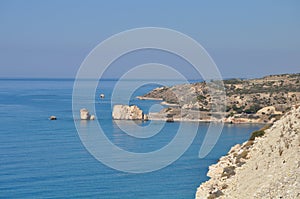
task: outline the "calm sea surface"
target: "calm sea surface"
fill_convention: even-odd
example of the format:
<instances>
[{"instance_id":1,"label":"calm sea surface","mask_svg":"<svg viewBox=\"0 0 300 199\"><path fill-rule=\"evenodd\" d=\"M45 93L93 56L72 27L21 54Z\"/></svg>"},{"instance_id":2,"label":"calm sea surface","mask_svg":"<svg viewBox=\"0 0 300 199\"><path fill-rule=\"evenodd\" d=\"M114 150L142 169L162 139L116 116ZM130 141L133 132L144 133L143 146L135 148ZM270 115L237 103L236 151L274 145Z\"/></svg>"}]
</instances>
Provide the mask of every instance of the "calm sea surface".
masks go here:
<instances>
[{"instance_id":1,"label":"calm sea surface","mask_svg":"<svg viewBox=\"0 0 300 199\"><path fill-rule=\"evenodd\" d=\"M72 114L72 96L73 80L35 79L2 79L0 83L0 198L131 198L194 198L195 192L200 183L208 179L206 175L209 165L215 163L221 155L225 155L232 145L247 140L251 132L258 129L260 125L225 125L221 136L217 144L205 159L198 159L198 152L209 124L200 124L193 122L187 123L185 132L189 133L189 129L199 125L198 133L192 144L182 157L169 166L157 171L141 174L134 174L126 173L109 168L95 159L84 147L76 130ZM96 112L99 122L104 129L107 137L116 145L126 150L141 153L159 149L167 144L175 135L180 123L167 123L160 133L148 139L140 139L129 136L122 131L111 118L111 108L110 97L116 81L107 81L100 82L96 95L103 93L107 96L103 100L96 98ZM144 94L158 85L144 85L133 94L130 104L136 104L147 112L152 105L159 102L136 100L135 96ZM55 121L47 120L50 115L54 115L59 119ZM180 83L173 81L165 83L170 85ZM90 121L83 124L87 126L96 121ZM149 121L138 125L148 125ZM126 93L126 86L122 91ZM128 128L132 125L128 122Z\"/></svg>"}]
</instances>

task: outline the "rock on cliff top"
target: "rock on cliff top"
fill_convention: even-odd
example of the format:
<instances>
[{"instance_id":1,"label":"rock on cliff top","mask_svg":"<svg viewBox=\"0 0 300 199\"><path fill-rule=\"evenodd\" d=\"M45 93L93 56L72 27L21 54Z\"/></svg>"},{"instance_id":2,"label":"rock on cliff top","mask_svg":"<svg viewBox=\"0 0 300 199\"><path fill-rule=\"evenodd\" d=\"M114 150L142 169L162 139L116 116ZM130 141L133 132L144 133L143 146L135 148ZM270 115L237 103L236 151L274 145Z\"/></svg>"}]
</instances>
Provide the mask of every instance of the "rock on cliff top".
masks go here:
<instances>
[{"instance_id":1,"label":"rock on cliff top","mask_svg":"<svg viewBox=\"0 0 300 199\"><path fill-rule=\"evenodd\" d=\"M269 129L258 131L263 133L259 135L263 137L257 137L253 140L248 141L242 144L232 147L228 154L220 159L217 164L210 166L208 175L211 179L201 184L196 193L196 198L300 198L300 135L300 106L294 106L291 111L287 112L281 119L276 122Z\"/></svg>"}]
</instances>

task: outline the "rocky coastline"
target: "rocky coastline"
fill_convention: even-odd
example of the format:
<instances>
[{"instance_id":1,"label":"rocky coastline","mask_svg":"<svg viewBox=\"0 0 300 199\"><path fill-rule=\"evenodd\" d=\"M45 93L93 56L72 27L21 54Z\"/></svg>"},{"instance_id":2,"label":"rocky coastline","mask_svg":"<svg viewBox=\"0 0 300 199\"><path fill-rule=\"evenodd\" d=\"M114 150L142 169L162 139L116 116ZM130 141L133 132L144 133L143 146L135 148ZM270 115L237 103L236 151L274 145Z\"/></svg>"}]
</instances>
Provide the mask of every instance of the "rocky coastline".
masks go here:
<instances>
[{"instance_id":1,"label":"rocky coastline","mask_svg":"<svg viewBox=\"0 0 300 199\"><path fill-rule=\"evenodd\" d=\"M171 115L174 121L186 121L209 122L237 123L235 124L247 123L270 124L279 119L293 105L300 103L300 74L284 74L280 75L272 75L261 78L245 80L237 79L224 80L224 86L226 94L226 111L217 113L212 109L216 105L209 93L208 83L204 82L189 84L177 85L169 87L159 87L144 95L136 98L143 100L161 100L161 105L168 106L159 112L153 113L149 113L149 120L167 120Z\"/></svg>"},{"instance_id":2,"label":"rocky coastline","mask_svg":"<svg viewBox=\"0 0 300 199\"><path fill-rule=\"evenodd\" d=\"M207 175L210 179L200 185L196 193L195 199L214 198L300 198L300 163L299 159L300 155L300 106L296 105L279 120L273 124L253 133L250 139L242 144L238 144L232 147L226 156L221 157L217 163L210 166Z\"/></svg>"},{"instance_id":3,"label":"rocky coastline","mask_svg":"<svg viewBox=\"0 0 300 199\"><path fill-rule=\"evenodd\" d=\"M300 74L284 74L280 75L272 75L261 78L245 80L235 79L224 80L224 85L226 97L226 110L219 112L214 111L213 107L218 106L218 101L214 101L210 95L208 83L204 82L189 84L177 85L169 87L158 87L143 96L136 96L141 100L158 100L165 108L158 112L151 112L145 116L149 120L175 121L210 122L219 122L235 124L251 123L258 124L272 124L282 116L293 105L300 103ZM131 117L132 113L128 110L124 112L122 117L113 117L113 119L138 119L142 120L142 117ZM125 112L127 112L127 116L124 116Z\"/></svg>"}]
</instances>

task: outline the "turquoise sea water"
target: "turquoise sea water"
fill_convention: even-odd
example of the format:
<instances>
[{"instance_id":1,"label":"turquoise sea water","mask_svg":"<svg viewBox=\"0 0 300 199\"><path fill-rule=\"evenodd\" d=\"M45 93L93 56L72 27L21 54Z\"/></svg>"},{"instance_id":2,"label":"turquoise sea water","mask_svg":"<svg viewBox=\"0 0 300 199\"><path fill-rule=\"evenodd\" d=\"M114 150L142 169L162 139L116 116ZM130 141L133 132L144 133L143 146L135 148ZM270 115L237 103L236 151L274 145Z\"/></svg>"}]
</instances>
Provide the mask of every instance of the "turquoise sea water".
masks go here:
<instances>
[{"instance_id":1,"label":"turquoise sea water","mask_svg":"<svg viewBox=\"0 0 300 199\"><path fill-rule=\"evenodd\" d=\"M258 129L260 125L225 125L221 136L217 144L208 156L202 159L198 159L198 152L209 124L200 124L193 122L187 123L186 132L189 133L189 129L199 124L199 129L195 140L182 157L169 166L157 171L141 174L132 174L114 170L97 161L85 148L80 140L75 127L72 112L72 94L73 80L37 79L2 79L0 85L0 198L131 198L193 198L197 187L204 181L208 179L206 175L209 165L215 163L221 155L225 155L232 145L247 140L251 132ZM180 123L167 123L159 134L149 139L139 139L129 136L119 129L115 122L111 120L111 112L110 95L116 82L111 80L102 82L99 86L96 96L100 93L105 93L106 99L96 101L97 118L105 130L107 137L116 145L126 150L140 153L156 150L164 146L174 137ZM130 103L138 105L147 112L150 106L159 102L153 101L142 101L135 99L135 95L142 95L158 85L145 85L135 92ZM55 121L47 120L50 115L54 115L59 119ZM166 82L170 85L180 82ZM147 121L139 125L148 125ZM93 120L84 124L89 125ZM122 90L126 93L126 87Z\"/></svg>"}]
</instances>

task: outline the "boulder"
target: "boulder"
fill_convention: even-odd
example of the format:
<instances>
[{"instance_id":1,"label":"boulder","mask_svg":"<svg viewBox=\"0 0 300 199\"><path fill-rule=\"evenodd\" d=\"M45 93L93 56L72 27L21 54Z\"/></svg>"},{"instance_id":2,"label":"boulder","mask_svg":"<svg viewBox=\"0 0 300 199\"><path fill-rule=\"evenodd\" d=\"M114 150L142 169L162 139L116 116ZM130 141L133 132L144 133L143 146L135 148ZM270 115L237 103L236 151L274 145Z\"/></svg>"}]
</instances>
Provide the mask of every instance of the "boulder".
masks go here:
<instances>
[{"instance_id":1,"label":"boulder","mask_svg":"<svg viewBox=\"0 0 300 199\"><path fill-rule=\"evenodd\" d=\"M140 108L135 105L130 106L126 105L115 105L113 108L113 110L112 115L113 119L118 120L148 120L148 119L147 115L143 113L143 112Z\"/></svg>"},{"instance_id":2,"label":"boulder","mask_svg":"<svg viewBox=\"0 0 300 199\"><path fill-rule=\"evenodd\" d=\"M57 120L56 116L51 116L50 115L49 120Z\"/></svg>"}]
</instances>

